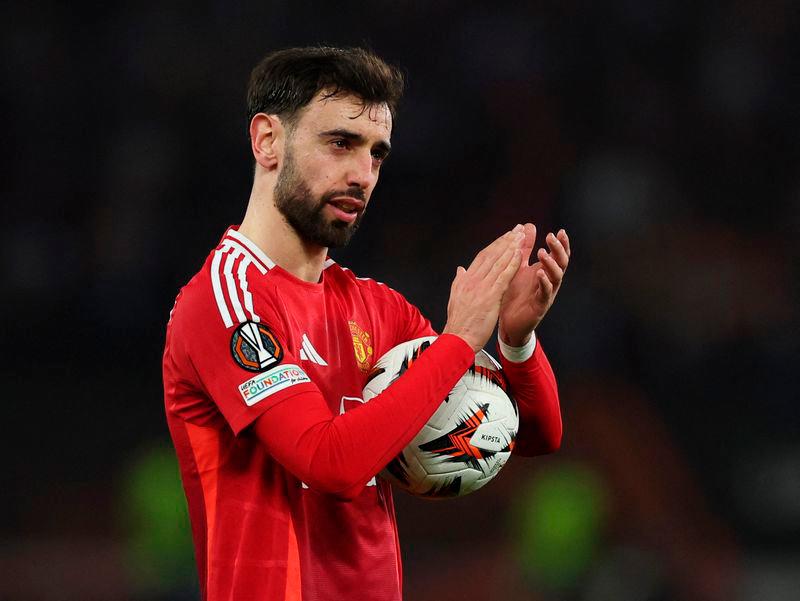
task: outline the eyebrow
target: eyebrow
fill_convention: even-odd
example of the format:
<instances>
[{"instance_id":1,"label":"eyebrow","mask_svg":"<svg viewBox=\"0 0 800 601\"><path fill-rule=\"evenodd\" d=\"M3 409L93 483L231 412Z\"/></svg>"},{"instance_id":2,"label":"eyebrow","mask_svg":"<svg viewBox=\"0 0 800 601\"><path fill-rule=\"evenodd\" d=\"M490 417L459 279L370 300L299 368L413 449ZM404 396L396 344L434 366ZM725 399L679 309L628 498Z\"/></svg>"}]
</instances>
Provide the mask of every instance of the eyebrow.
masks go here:
<instances>
[{"instance_id":1,"label":"eyebrow","mask_svg":"<svg viewBox=\"0 0 800 601\"><path fill-rule=\"evenodd\" d=\"M340 128L329 130L320 133L319 137L340 137L351 141L358 144L361 144L365 142L364 136L346 129ZM377 142L374 147L383 151L385 155L388 155L391 150L391 145L387 140L382 140Z\"/></svg>"}]
</instances>

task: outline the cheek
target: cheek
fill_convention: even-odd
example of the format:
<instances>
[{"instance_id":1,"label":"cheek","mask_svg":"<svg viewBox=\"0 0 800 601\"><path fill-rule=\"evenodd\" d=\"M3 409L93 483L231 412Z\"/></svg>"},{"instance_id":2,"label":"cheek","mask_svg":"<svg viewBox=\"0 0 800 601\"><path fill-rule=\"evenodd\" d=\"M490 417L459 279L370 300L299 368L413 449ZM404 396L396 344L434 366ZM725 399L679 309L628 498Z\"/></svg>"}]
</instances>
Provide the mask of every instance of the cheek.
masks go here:
<instances>
[{"instance_id":1,"label":"cheek","mask_svg":"<svg viewBox=\"0 0 800 601\"><path fill-rule=\"evenodd\" d=\"M306 172L308 184L317 192L323 193L335 188L339 188L343 186L344 175L346 170L341 161L331 156L321 153L316 156L309 157L308 168Z\"/></svg>"},{"instance_id":2,"label":"cheek","mask_svg":"<svg viewBox=\"0 0 800 601\"><path fill-rule=\"evenodd\" d=\"M297 166L300 176L313 193L317 194L326 191L335 178L335 171L326 159L318 153L308 153L296 161Z\"/></svg>"}]
</instances>

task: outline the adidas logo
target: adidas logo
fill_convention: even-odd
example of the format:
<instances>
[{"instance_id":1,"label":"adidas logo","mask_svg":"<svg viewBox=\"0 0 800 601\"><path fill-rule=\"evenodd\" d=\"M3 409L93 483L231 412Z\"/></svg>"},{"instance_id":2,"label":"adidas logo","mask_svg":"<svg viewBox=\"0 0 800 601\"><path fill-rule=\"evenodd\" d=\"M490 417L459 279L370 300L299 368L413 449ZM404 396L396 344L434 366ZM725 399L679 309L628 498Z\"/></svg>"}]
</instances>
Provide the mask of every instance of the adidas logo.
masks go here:
<instances>
[{"instance_id":1,"label":"adidas logo","mask_svg":"<svg viewBox=\"0 0 800 601\"><path fill-rule=\"evenodd\" d=\"M310 361L322 366L328 366L327 362L321 357L311 343L306 334L303 334L301 343L300 356L301 360Z\"/></svg>"}]
</instances>

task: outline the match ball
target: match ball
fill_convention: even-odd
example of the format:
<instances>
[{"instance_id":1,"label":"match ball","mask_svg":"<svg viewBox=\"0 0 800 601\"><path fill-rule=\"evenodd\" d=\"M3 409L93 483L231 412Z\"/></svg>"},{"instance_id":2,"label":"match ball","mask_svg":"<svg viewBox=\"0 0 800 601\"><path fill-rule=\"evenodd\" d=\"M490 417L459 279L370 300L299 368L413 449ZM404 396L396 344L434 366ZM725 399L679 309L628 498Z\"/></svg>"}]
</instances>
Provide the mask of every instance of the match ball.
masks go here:
<instances>
[{"instance_id":1,"label":"match ball","mask_svg":"<svg viewBox=\"0 0 800 601\"><path fill-rule=\"evenodd\" d=\"M464 496L482 487L498 474L513 450L519 426L519 415L517 404L509 394L507 382L500 366L489 354L482 350L476 356L473 364L445 398L437 410L407 447L392 460L379 475L412 494L424 498L437 499ZM382 392L407 370L434 341L437 337L424 337L400 344L381 357L370 372L370 377L363 391L363 400L367 402Z\"/></svg>"}]
</instances>

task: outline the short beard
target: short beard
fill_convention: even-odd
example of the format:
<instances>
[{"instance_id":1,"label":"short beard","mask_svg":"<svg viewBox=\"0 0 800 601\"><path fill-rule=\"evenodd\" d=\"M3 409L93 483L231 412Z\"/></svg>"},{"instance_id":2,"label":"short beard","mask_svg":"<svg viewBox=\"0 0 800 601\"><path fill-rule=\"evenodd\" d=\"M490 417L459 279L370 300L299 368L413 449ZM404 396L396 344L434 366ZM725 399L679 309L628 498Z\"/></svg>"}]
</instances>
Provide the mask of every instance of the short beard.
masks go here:
<instances>
[{"instance_id":1,"label":"short beard","mask_svg":"<svg viewBox=\"0 0 800 601\"><path fill-rule=\"evenodd\" d=\"M323 216L323 210L328 201L339 196L348 196L365 201L365 191L359 187L352 187L342 191L328 191L319 200L315 200L307 184L298 171L288 143L284 163L279 173L274 191L275 205L287 221L304 240L322 247L337 248L346 246L358 228L364 215L363 209L352 224L337 219L330 222Z\"/></svg>"}]
</instances>

